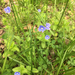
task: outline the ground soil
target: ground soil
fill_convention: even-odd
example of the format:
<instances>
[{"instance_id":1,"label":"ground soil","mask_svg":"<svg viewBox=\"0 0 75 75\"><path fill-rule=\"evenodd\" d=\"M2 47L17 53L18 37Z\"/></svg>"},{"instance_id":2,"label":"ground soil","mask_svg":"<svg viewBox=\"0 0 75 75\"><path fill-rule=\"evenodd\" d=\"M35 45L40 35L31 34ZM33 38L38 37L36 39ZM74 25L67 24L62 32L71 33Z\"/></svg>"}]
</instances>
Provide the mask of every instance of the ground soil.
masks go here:
<instances>
[{"instance_id":1,"label":"ground soil","mask_svg":"<svg viewBox=\"0 0 75 75\"><path fill-rule=\"evenodd\" d=\"M4 45L3 41L2 36L4 32L4 30L2 29L4 26L2 23L2 19L3 11L3 7L1 6L2 4L0 6L0 53L3 53L4 49Z\"/></svg>"}]
</instances>

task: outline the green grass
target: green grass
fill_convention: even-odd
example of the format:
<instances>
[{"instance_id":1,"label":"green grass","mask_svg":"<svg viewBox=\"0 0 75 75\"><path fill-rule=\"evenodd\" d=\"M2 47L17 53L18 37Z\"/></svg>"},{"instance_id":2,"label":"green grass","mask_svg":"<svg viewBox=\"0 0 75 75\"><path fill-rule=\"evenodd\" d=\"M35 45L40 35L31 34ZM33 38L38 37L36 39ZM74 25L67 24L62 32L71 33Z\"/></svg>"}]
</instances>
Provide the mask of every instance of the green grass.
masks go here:
<instances>
[{"instance_id":1,"label":"green grass","mask_svg":"<svg viewBox=\"0 0 75 75\"><path fill-rule=\"evenodd\" d=\"M13 0L10 0L10 5L4 6L5 4L2 0L1 2L3 6L1 7L4 9L5 7L10 6L11 10L12 11L8 14L6 13L1 10L3 13L1 17L2 17L2 22L5 27L6 28L2 28L6 32L0 37L4 39L4 42L3 42L5 46L4 50L4 54L0 53L0 74L3 75L14 75L15 72L20 72L21 75L59 75L73 75L75 70L74 66L75 62L74 56L75 50L74 51L75 39L75 35L74 31L75 27L74 21L75 17L74 14L75 12L73 11L75 7L74 6L73 4L75 1L72 3L72 1L68 0L42 0L44 1L38 0L25 0L15 1L16 3L14 4ZM51 23L50 30L46 30L43 32L39 32L38 29L40 25L46 26L46 23ZM45 37L47 35L51 36L50 37L50 39L46 40ZM41 12L38 12L38 9L41 9ZM1 49L0 51L1 53ZM35 27L37 28L34 28Z\"/></svg>"}]
</instances>

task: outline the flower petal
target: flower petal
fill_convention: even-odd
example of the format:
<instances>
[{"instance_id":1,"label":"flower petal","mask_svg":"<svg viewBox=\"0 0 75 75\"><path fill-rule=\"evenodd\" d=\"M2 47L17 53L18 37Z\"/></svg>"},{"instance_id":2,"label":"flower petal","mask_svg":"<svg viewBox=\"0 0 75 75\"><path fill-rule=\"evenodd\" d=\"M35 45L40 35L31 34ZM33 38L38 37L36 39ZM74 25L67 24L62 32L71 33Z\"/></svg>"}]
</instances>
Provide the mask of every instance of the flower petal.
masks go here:
<instances>
[{"instance_id":1,"label":"flower petal","mask_svg":"<svg viewBox=\"0 0 75 75\"><path fill-rule=\"evenodd\" d=\"M14 75L20 75L20 73L19 72L15 72Z\"/></svg>"},{"instance_id":2,"label":"flower petal","mask_svg":"<svg viewBox=\"0 0 75 75\"><path fill-rule=\"evenodd\" d=\"M41 9L38 9L38 12L41 12Z\"/></svg>"}]
</instances>

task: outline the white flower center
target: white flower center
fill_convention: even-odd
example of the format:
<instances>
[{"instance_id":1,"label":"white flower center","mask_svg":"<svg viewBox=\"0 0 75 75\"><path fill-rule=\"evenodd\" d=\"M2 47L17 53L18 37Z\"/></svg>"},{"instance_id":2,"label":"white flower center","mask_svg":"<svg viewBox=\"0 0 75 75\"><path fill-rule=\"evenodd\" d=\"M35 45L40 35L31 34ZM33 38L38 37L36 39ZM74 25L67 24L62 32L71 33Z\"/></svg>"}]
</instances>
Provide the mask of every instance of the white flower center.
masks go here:
<instances>
[{"instance_id":1,"label":"white flower center","mask_svg":"<svg viewBox=\"0 0 75 75\"><path fill-rule=\"evenodd\" d=\"M42 27L41 29L43 29Z\"/></svg>"},{"instance_id":2,"label":"white flower center","mask_svg":"<svg viewBox=\"0 0 75 75\"><path fill-rule=\"evenodd\" d=\"M8 8L7 11L9 11Z\"/></svg>"}]
</instances>

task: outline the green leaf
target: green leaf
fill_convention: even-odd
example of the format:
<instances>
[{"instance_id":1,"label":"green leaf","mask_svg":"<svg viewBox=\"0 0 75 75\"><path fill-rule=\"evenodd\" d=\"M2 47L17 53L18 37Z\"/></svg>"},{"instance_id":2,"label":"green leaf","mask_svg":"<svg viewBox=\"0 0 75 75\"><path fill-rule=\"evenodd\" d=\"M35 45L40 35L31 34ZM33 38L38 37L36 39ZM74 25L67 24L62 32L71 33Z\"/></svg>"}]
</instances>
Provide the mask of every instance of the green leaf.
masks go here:
<instances>
[{"instance_id":1,"label":"green leaf","mask_svg":"<svg viewBox=\"0 0 75 75\"><path fill-rule=\"evenodd\" d=\"M54 34L52 30L50 30L50 32L54 37Z\"/></svg>"},{"instance_id":2,"label":"green leaf","mask_svg":"<svg viewBox=\"0 0 75 75\"><path fill-rule=\"evenodd\" d=\"M53 35L57 37L58 35L58 33L56 33Z\"/></svg>"},{"instance_id":3,"label":"green leaf","mask_svg":"<svg viewBox=\"0 0 75 75\"><path fill-rule=\"evenodd\" d=\"M65 57L67 53L70 48L70 45L66 50L61 61L60 65L58 69L57 74L58 75L62 65L64 61Z\"/></svg>"},{"instance_id":4,"label":"green leaf","mask_svg":"<svg viewBox=\"0 0 75 75\"><path fill-rule=\"evenodd\" d=\"M21 38L18 36L14 36L14 38L15 38L20 41L21 41Z\"/></svg>"},{"instance_id":5,"label":"green leaf","mask_svg":"<svg viewBox=\"0 0 75 75\"><path fill-rule=\"evenodd\" d=\"M24 65L20 65L21 72L24 73L28 73L27 69L23 67L25 66Z\"/></svg>"},{"instance_id":6,"label":"green leaf","mask_svg":"<svg viewBox=\"0 0 75 75\"><path fill-rule=\"evenodd\" d=\"M57 26L55 24L53 27L53 30L56 30L57 28Z\"/></svg>"},{"instance_id":7,"label":"green leaf","mask_svg":"<svg viewBox=\"0 0 75 75\"><path fill-rule=\"evenodd\" d=\"M9 45L10 45L10 49L14 46L14 40L11 44L11 46L10 43L11 42L8 42L5 38L4 41L6 45L8 50Z\"/></svg>"},{"instance_id":8,"label":"green leaf","mask_svg":"<svg viewBox=\"0 0 75 75\"><path fill-rule=\"evenodd\" d=\"M28 71L25 67L22 71L22 73L28 73Z\"/></svg>"},{"instance_id":9,"label":"green leaf","mask_svg":"<svg viewBox=\"0 0 75 75\"><path fill-rule=\"evenodd\" d=\"M3 16L2 21L3 25L7 25L8 23L7 19L4 17Z\"/></svg>"},{"instance_id":10,"label":"green leaf","mask_svg":"<svg viewBox=\"0 0 75 75\"><path fill-rule=\"evenodd\" d=\"M7 56L13 55L13 52L9 51L10 52L6 51L3 53L3 58L5 58Z\"/></svg>"},{"instance_id":11,"label":"green leaf","mask_svg":"<svg viewBox=\"0 0 75 75\"><path fill-rule=\"evenodd\" d=\"M42 49L43 48L47 47L46 46L45 42L41 42Z\"/></svg>"},{"instance_id":12,"label":"green leaf","mask_svg":"<svg viewBox=\"0 0 75 75\"><path fill-rule=\"evenodd\" d=\"M75 52L70 52L72 53L67 54L65 58L67 58L71 56L75 56Z\"/></svg>"},{"instance_id":13,"label":"green leaf","mask_svg":"<svg viewBox=\"0 0 75 75\"><path fill-rule=\"evenodd\" d=\"M32 68L32 72L34 73L38 73L39 72L36 68ZM31 66L26 66L27 70L30 71L31 71Z\"/></svg>"},{"instance_id":14,"label":"green leaf","mask_svg":"<svg viewBox=\"0 0 75 75\"><path fill-rule=\"evenodd\" d=\"M38 73L39 71L35 68L33 68L32 71L34 73Z\"/></svg>"},{"instance_id":15,"label":"green leaf","mask_svg":"<svg viewBox=\"0 0 75 75\"><path fill-rule=\"evenodd\" d=\"M31 41L29 40L31 39L28 35L27 40L27 41Z\"/></svg>"},{"instance_id":16,"label":"green leaf","mask_svg":"<svg viewBox=\"0 0 75 75\"><path fill-rule=\"evenodd\" d=\"M31 70L31 66L26 66L26 68L29 72Z\"/></svg>"},{"instance_id":17,"label":"green leaf","mask_svg":"<svg viewBox=\"0 0 75 75\"><path fill-rule=\"evenodd\" d=\"M55 21L54 22L54 26L55 26L60 22L56 19L54 19Z\"/></svg>"},{"instance_id":18,"label":"green leaf","mask_svg":"<svg viewBox=\"0 0 75 75\"><path fill-rule=\"evenodd\" d=\"M37 32L37 28L35 28L34 31Z\"/></svg>"},{"instance_id":19,"label":"green leaf","mask_svg":"<svg viewBox=\"0 0 75 75\"><path fill-rule=\"evenodd\" d=\"M42 37L41 36L37 36L37 40L38 38L41 42Z\"/></svg>"},{"instance_id":20,"label":"green leaf","mask_svg":"<svg viewBox=\"0 0 75 75\"><path fill-rule=\"evenodd\" d=\"M16 46L15 46L10 50L14 52L14 51L18 51L19 53L19 48Z\"/></svg>"},{"instance_id":21,"label":"green leaf","mask_svg":"<svg viewBox=\"0 0 75 75\"><path fill-rule=\"evenodd\" d=\"M42 67L38 67L38 70L41 71L42 69Z\"/></svg>"},{"instance_id":22,"label":"green leaf","mask_svg":"<svg viewBox=\"0 0 75 75\"><path fill-rule=\"evenodd\" d=\"M46 69L47 67L47 65L45 64L43 64L43 68Z\"/></svg>"},{"instance_id":23,"label":"green leaf","mask_svg":"<svg viewBox=\"0 0 75 75\"><path fill-rule=\"evenodd\" d=\"M13 68L12 71L15 72L20 72L20 67L15 67L17 68Z\"/></svg>"},{"instance_id":24,"label":"green leaf","mask_svg":"<svg viewBox=\"0 0 75 75\"><path fill-rule=\"evenodd\" d=\"M75 44L72 49L74 52L75 50Z\"/></svg>"},{"instance_id":25,"label":"green leaf","mask_svg":"<svg viewBox=\"0 0 75 75\"><path fill-rule=\"evenodd\" d=\"M73 69L70 69L64 72L66 73L62 75L74 75L75 73L75 68L71 68Z\"/></svg>"},{"instance_id":26,"label":"green leaf","mask_svg":"<svg viewBox=\"0 0 75 75\"><path fill-rule=\"evenodd\" d=\"M56 40L52 40L52 44L55 44Z\"/></svg>"},{"instance_id":27,"label":"green leaf","mask_svg":"<svg viewBox=\"0 0 75 75\"><path fill-rule=\"evenodd\" d=\"M8 34L6 33L2 35L2 39L6 39L8 36Z\"/></svg>"},{"instance_id":28,"label":"green leaf","mask_svg":"<svg viewBox=\"0 0 75 75\"><path fill-rule=\"evenodd\" d=\"M14 47L15 43L13 40L10 46L10 49Z\"/></svg>"},{"instance_id":29,"label":"green leaf","mask_svg":"<svg viewBox=\"0 0 75 75\"><path fill-rule=\"evenodd\" d=\"M28 73L27 69L23 67L25 66L24 65L20 65L20 67L13 68L12 71L17 72L21 72L22 74L27 73Z\"/></svg>"}]
</instances>

